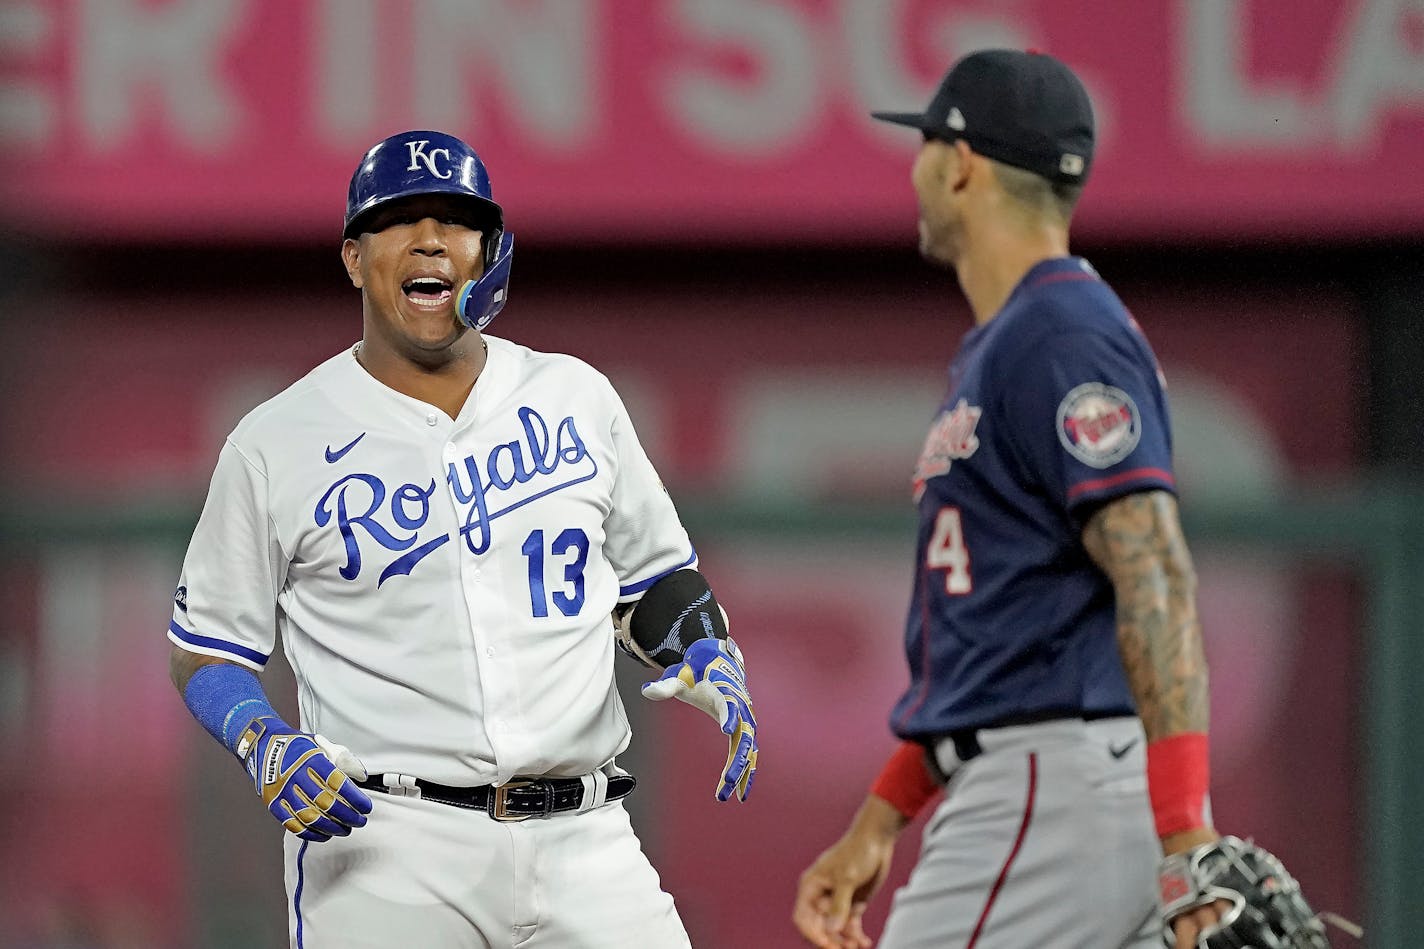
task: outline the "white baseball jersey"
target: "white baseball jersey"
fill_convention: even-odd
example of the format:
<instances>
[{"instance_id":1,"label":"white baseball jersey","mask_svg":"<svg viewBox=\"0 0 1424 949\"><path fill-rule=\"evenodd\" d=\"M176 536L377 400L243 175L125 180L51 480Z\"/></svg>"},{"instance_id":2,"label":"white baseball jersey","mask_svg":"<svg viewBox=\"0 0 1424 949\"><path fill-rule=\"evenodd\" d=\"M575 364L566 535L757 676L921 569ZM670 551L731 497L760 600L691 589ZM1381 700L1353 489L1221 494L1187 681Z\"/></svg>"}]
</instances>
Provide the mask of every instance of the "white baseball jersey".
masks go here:
<instances>
[{"instance_id":1,"label":"white baseball jersey","mask_svg":"<svg viewBox=\"0 0 1424 949\"><path fill-rule=\"evenodd\" d=\"M573 776L594 771L627 747L631 732L613 680L614 645L609 615L615 603L635 600L660 577L697 563L691 544L615 390L603 375L571 356L545 354L487 335L488 361L457 419L385 386L345 350L242 419L221 450L208 497L184 562L169 638L180 647L262 670L279 633L299 686L301 727L351 747L372 773L394 771L458 787L505 782L515 775Z\"/></svg>"}]
</instances>

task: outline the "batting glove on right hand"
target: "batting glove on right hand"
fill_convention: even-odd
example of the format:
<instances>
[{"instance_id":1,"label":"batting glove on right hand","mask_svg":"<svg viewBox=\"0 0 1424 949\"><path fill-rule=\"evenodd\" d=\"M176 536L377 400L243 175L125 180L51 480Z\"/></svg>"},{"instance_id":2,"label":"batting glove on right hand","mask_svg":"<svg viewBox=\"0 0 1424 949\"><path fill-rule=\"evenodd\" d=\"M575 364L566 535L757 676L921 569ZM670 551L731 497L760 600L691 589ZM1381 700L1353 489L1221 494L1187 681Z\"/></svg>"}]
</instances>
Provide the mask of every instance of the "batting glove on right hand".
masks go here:
<instances>
[{"instance_id":1,"label":"batting glove on right hand","mask_svg":"<svg viewBox=\"0 0 1424 949\"><path fill-rule=\"evenodd\" d=\"M739 800L746 800L756 771L758 750L755 722L741 653L734 641L705 638L693 642L685 651L683 661L669 667L660 678L642 686L642 695L655 702L675 697L706 712L729 738L729 750L716 795L718 801L727 801L735 791Z\"/></svg>"},{"instance_id":2,"label":"batting glove on right hand","mask_svg":"<svg viewBox=\"0 0 1424 949\"><path fill-rule=\"evenodd\" d=\"M356 755L318 735L311 735L292 728L277 718L268 716L255 719L240 737L237 750L264 804L288 831L304 840L325 841L334 836L348 836L352 828L364 826L373 802L347 775L363 781L368 774Z\"/></svg>"}]
</instances>

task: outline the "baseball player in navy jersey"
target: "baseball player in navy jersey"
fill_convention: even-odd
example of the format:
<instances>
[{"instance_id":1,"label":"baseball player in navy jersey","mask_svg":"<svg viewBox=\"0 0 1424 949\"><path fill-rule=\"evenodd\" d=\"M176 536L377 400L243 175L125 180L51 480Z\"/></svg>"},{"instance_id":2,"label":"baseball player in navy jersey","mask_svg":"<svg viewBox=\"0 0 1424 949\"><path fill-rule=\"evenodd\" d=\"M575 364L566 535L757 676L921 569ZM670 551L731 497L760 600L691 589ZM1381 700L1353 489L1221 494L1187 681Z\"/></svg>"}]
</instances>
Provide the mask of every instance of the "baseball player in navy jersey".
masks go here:
<instances>
[{"instance_id":1,"label":"baseball player in navy jersey","mask_svg":"<svg viewBox=\"0 0 1424 949\"><path fill-rule=\"evenodd\" d=\"M631 741L628 720L613 681L615 646L664 673L642 690L650 699L680 698L708 713L728 736L729 754L715 794L746 799L756 767L757 741L742 661L676 512L608 379L574 357L536 352L482 332L505 304L513 245L482 162L465 142L437 131L393 135L366 152L350 183L341 256L363 303L363 337L245 417L225 442L184 563L170 629L173 679L196 719L243 763L263 803L283 825L292 947L672 947L689 945L673 903L643 853L621 802L636 782L614 762ZM259 679L279 635L297 679L300 721L289 725L270 706Z\"/></svg>"},{"instance_id":2,"label":"baseball player in navy jersey","mask_svg":"<svg viewBox=\"0 0 1424 949\"><path fill-rule=\"evenodd\" d=\"M948 386L914 472L912 490L920 517L915 582L904 637L911 682L890 716L892 730L903 740L840 840L802 875L792 918L807 941L822 947L869 947L861 913L887 873L896 836L942 787L947 794L926 827L918 865L895 897L880 945L889 949L1105 949L1162 946L1166 920L1157 889L1159 860L1216 841L1207 803L1207 677L1195 604L1195 577L1175 503L1167 398L1154 355L1126 309L1086 260L1068 254L1068 220L1090 170L1094 143L1093 111L1083 86L1063 63L1047 55L992 49L967 56L950 69L924 113L875 113L876 118L920 129L925 140L913 168L922 256L953 268L975 318L949 368ZM1207 895L1170 906L1176 946L1195 946L1225 907Z\"/></svg>"}]
</instances>

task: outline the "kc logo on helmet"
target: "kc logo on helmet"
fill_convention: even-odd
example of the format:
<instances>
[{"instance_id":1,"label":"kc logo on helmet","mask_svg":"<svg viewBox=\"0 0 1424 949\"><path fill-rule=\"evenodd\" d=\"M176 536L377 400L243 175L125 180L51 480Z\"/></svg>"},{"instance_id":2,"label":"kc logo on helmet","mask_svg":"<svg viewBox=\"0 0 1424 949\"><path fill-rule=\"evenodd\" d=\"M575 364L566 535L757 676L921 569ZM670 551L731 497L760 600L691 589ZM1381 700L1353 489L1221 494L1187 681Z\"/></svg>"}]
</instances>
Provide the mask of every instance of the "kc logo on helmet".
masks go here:
<instances>
[{"instance_id":1,"label":"kc logo on helmet","mask_svg":"<svg viewBox=\"0 0 1424 949\"><path fill-rule=\"evenodd\" d=\"M1099 383L1086 383L1073 388L1060 403L1057 414L1058 437L1064 448L1077 459L1095 468L1107 468L1127 457L1137 445L1141 436L1141 422L1139 413L1131 397L1121 389Z\"/></svg>"},{"instance_id":2,"label":"kc logo on helmet","mask_svg":"<svg viewBox=\"0 0 1424 949\"><path fill-rule=\"evenodd\" d=\"M441 156L447 165L450 161L450 151L445 148L436 148L427 152L426 148L429 144L429 140L406 142L410 155L410 163L407 168L408 171L418 171L422 163L433 176L446 180L452 177L452 171L441 172L436 165L436 159Z\"/></svg>"}]
</instances>

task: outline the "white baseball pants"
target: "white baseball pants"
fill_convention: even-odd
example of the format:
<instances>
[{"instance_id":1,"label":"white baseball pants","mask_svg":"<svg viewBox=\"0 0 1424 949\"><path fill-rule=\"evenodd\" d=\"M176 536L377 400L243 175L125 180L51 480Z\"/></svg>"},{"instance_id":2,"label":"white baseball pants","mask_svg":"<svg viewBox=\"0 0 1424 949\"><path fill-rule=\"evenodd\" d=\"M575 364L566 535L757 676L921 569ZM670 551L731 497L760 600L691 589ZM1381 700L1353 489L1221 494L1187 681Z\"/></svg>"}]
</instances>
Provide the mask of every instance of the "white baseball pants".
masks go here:
<instances>
[{"instance_id":1,"label":"white baseball pants","mask_svg":"<svg viewBox=\"0 0 1424 949\"><path fill-rule=\"evenodd\" d=\"M346 837L313 844L285 834L285 857L291 949L574 949L625 949L630 946L681 949L690 945L670 895L662 891L657 874L645 856L620 801L582 813L565 813L518 822L496 822L483 813L429 801L372 793L374 808L367 825Z\"/></svg>"}]
</instances>

